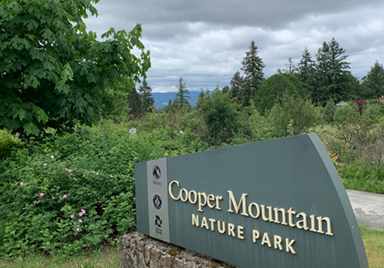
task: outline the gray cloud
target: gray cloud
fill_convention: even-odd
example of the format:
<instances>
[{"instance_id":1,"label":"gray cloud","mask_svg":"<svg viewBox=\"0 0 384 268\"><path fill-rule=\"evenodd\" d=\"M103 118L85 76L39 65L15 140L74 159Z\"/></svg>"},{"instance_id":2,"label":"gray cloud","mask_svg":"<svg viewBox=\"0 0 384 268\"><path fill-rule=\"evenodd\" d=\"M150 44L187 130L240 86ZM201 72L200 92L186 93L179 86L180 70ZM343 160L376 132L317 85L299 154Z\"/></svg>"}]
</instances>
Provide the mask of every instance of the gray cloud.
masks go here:
<instances>
[{"instance_id":1,"label":"gray cloud","mask_svg":"<svg viewBox=\"0 0 384 268\"><path fill-rule=\"evenodd\" d=\"M384 2L373 0L363 2L359 0L338 1L276 0L271 1L239 0L196 0L192 1L172 0L144 0L135 2L123 0L106 1L102 0L96 6L99 12L99 17L86 20L88 29L97 32L99 36L110 28L131 30L136 23L141 23L143 28L143 43L151 53L152 67L148 73L148 80L154 91L175 91L178 80L181 76L191 91L228 85L233 74L241 68L241 62L252 39L258 47L259 55L267 66L264 70L267 77L275 73L277 68L284 67L290 56L297 65L306 46L314 57L324 41L329 41L334 37L346 51L354 75L360 78L365 75L377 59L381 64L384 60Z\"/></svg>"}]
</instances>

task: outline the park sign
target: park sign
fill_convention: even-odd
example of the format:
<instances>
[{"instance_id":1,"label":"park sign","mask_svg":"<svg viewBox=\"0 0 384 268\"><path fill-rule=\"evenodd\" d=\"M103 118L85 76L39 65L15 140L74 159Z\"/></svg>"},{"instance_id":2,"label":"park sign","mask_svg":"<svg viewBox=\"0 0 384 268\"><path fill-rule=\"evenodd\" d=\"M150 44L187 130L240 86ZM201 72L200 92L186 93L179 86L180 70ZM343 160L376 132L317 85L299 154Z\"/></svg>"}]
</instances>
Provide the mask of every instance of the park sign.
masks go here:
<instances>
[{"instance_id":1,"label":"park sign","mask_svg":"<svg viewBox=\"0 0 384 268\"><path fill-rule=\"evenodd\" d=\"M138 231L160 240L183 247L240 267L309 267L313 268L368 267L366 255L358 225L346 192L335 168L323 145L315 133L241 145L139 163L135 166L137 225Z\"/></svg>"}]
</instances>

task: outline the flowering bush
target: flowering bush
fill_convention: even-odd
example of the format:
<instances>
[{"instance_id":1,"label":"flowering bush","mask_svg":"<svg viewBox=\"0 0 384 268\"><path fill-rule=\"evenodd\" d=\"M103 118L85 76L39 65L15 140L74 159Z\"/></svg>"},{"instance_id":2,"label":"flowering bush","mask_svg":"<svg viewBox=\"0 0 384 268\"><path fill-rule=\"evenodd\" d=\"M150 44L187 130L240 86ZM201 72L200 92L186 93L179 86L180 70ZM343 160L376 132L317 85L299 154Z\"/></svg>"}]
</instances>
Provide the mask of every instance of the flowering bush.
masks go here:
<instances>
[{"instance_id":1,"label":"flowering bush","mask_svg":"<svg viewBox=\"0 0 384 268\"><path fill-rule=\"evenodd\" d=\"M116 235L124 233L135 226L134 171L134 163L164 156L165 150L145 142L148 139L130 138L128 131L123 135L121 130L107 126L101 126L92 128L86 127L77 129L75 133L37 142L33 140L26 144L25 148L13 152L11 156L0 163L0 256L10 258L33 251L38 250L52 254L71 255L85 248L100 248L104 242L115 243Z\"/></svg>"}]
</instances>

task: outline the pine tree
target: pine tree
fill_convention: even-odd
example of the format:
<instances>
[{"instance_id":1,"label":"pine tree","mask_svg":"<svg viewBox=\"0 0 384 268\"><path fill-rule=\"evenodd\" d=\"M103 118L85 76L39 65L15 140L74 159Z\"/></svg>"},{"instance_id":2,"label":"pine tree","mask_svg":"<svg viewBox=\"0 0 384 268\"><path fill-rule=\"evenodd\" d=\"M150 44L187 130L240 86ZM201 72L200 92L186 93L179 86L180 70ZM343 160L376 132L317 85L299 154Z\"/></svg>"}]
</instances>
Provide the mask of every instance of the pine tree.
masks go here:
<instances>
[{"instance_id":1,"label":"pine tree","mask_svg":"<svg viewBox=\"0 0 384 268\"><path fill-rule=\"evenodd\" d=\"M340 100L347 100L354 99L356 96L358 86L358 82L356 78L354 78L348 69L350 69L350 63L346 61L348 55L344 55L345 49L341 47L337 41L333 38L329 43L324 42L322 48L319 49L316 55L317 60L316 71L316 89L314 90L312 95L313 101L324 105L330 97L336 102Z\"/></svg>"},{"instance_id":2,"label":"pine tree","mask_svg":"<svg viewBox=\"0 0 384 268\"><path fill-rule=\"evenodd\" d=\"M149 108L153 106L155 101L151 93L152 89L148 84L146 80L145 79L139 89L141 100L142 106L142 110L144 111L148 111Z\"/></svg>"},{"instance_id":3,"label":"pine tree","mask_svg":"<svg viewBox=\"0 0 384 268\"><path fill-rule=\"evenodd\" d=\"M315 79L315 62L312 58L310 53L306 47L303 53L302 52L302 57L299 64L298 65L298 71L297 75L300 81L304 83L305 88L312 94L313 90L315 87L314 83Z\"/></svg>"},{"instance_id":4,"label":"pine tree","mask_svg":"<svg viewBox=\"0 0 384 268\"><path fill-rule=\"evenodd\" d=\"M141 115L142 113L142 104L140 96L137 92L136 88L132 88L132 90L128 90L128 105L131 109L129 113L135 117L137 117Z\"/></svg>"},{"instance_id":5,"label":"pine tree","mask_svg":"<svg viewBox=\"0 0 384 268\"><path fill-rule=\"evenodd\" d=\"M204 90L202 88L199 93L198 97L196 101L196 108L197 110L201 108L204 100L205 94ZM209 91L208 90L207 95L209 95Z\"/></svg>"},{"instance_id":6,"label":"pine tree","mask_svg":"<svg viewBox=\"0 0 384 268\"><path fill-rule=\"evenodd\" d=\"M276 72L277 74L284 73L290 74L297 75L298 69L298 68L293 62L291 57L288 58L288 62L289 63L285 64L285 68L280 69L279 67Z\"/></svg>"},{"instance_id":7,"label":"pine tree","mask_svg":"<svg viewBox=\"0 0 384 268\"><path fill-rule=\"evenodd\" d=\"M334 101L330 98L327 103L323 112L323 117L326 122L329 123L333 122L334 115L336 110L336 107Z\"/></svg>"},{"instance_id":8,"label":"pine tree","mask_svg":"<svg viewBox=\"0 0 384 268\"><path fill-rule=\"evenodd\" d=\"M378 61L376 61L374 65L371 68L367 75L363 77L362 82L362 90L361 94L363 98L377 98L383 95L384 95L384 70L383 65L378 63Z\"/></svg>"},{"instance_id":9,"label":"pine tree","mask_svg":"<svg viewBox=\"0 0 384 268\"><path fill-rule=\"evenodd\" d=\"M176 94L176 99L179 107L182 108L187 108L191 107L189 101L186 99L191 97L186 94L189 94L189 91L186 86L186 83L184 82L182 77L180 77L179 82L178 86L177 84L178 92L174 94Z\"/></svg>"},{"instance_id":10,"label":"pine tree","mask_svg":"<svg viewBox=\"0 0 384 268\"><path fill-rule=\"evenodd\" d=\"M249 52L246 52L246 56L243 59L242 63L243 67L241 69L244 73L245 77L244 78L244 85L239 93L239 99L243 106L250 106L250 100L254 98L256 92L260 87L264 80L264 76L263 69L265 66L261 58L257 54L257 47L253 41L252 41L249 48Z\"/></svg>"},{"instance_id":11,"label":"pine tree","mask_svg":"<svg viewBox=\"0 0 384 268\"><path fill-rule=\"evenodd\" d=\"M230 83L231 87L230 95L231 99L237 100L239 96L239 93L241 90L243 82L243 77L241 76L239 71L237 71L232 78Z\"/></svg>"}]
</instances>

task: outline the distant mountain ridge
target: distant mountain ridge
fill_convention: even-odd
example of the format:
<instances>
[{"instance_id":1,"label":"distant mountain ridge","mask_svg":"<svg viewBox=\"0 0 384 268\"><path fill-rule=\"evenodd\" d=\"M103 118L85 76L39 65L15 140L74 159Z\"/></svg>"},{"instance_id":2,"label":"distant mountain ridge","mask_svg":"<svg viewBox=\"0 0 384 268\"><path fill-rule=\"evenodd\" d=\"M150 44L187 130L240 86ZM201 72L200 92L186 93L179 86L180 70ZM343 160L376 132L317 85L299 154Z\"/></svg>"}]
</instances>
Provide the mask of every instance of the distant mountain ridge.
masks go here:
<instances>
[{"instance_id":1,"label":"distant mountain ridge","mask_svg":"<svg viewBox=\"0 0 384 268\"><path fill-rule=\"evenodd\" d=\"M154 106L155 105L157 109L157 110L161 110L166 106L168 105L169 101L170 100L174 100L176 96L176 92L156 93L153 92L151 93L155 100ZM196 91L189 91L191 92L187 95L191 97L187 99L193 108L196 107L196 103L198 96L200 92Z\"/></svg>"}]
</instances>

